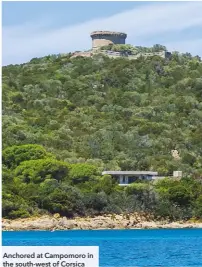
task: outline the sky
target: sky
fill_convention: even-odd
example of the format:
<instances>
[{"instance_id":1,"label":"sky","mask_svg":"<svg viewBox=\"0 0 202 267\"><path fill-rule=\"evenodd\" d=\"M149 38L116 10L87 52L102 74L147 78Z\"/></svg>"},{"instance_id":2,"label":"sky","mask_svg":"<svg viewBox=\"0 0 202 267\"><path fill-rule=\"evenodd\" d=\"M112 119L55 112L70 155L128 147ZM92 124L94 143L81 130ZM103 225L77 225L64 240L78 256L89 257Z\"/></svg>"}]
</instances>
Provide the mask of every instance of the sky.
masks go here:
<instances>
[{"instance_id":1,"label":"sky","mask_svg":"<svg viewBox=\"0 0 202 267\"><path fill-rule=\"evenodd\" d=\"M202 57L202 2L131 2L123 1L101 2L95 1L83 2L61 2L57 1L51 2L46 1L28 2L8 2L4 1L2 7L2 27L3 65L25 63L36 57L42 57L51 54L56 54L87 50L91 49L91 43L90 32L97 30L120 31L127 33L126 43L139 46L152 46L155 44L165 45L169 51L190 52L193 56L198 55Z\"/></svg>"}]
</instances>

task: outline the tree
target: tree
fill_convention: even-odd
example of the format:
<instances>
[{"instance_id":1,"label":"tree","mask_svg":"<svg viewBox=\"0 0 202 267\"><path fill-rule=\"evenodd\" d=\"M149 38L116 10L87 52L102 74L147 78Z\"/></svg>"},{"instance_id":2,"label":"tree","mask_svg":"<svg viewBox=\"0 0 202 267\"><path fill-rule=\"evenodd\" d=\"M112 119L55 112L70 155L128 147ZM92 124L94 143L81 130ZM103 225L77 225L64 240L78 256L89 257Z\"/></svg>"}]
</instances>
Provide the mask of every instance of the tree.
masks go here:
<instances>
[{"instance_id":1,"label":"tree","mask_svg":"<svg viewBox=\"0 0 202 267\"><path fill-rule=\"evenodd\" d=\"M83 183L84 182L88 181L99 173L97 173L97 168L95 166L88 164L82 164L77 163L79 164L72 164L70 168L69 176L73 184Z\"/></svg>"},{"instance_id":2,"label":"tree","mask_svg":"<svg viewBox=\"0 0 202 267\"><path fill-rule=\"evenodd\" d=\"M13 168L17 167L20 163L24 161L40 159L44 159L49 157L54 158L54 156L46 151L42 146L38 145L30 144L28 144L26 145L12 146L7 148L3 150L2 157L3 164L4 164L9 168Z\"/></svg>"},{"instance_id":3,"label":"tree","mask_svg":"<svg viewBox=\"0 0 202 267\"><path fill-rule=\"evenodd\" d=\"M196 201L195 203L194 214L197 218L202 218L202 195L200 195Z\"/></svg>"},{"instance_id":4,"label":"tree","mask_svg":"<svg viewBox=\"0 0 202 267\"><path fill-rule=\"evenodd\" d=\"M103 208L107 207L108 201L107 196L104 192L101 192L97 193L90 193L85 196L84 201L86 207L88 211L88 212L92 213L92 212L94 209L95 213L100 213L105 209Z\"/></svg>"},{"instance_id":5,"label":"tree","mask_svg":"<svg viewBox=\"0 0 202 267\"><path fill-rule=\"evenodd\" d=\"M169 193L168 199L173 202L177 204L178 205L182 206L186 206L190 204L192 199L192 195L191 197L190 193L186 187L181 185L180 185L173 187L168 190L168 195Z\"/></svg>"},{"instance_id":6,"label":"tree","mask_svg":"<svg viewBox=\"0 0 202 267\"><path fill-rule=\"evenodd\" d=\"M84 206L82 201L82 197L78 191L74 188L70 186L59 186L61 187L57 188L51 193L47 196L44 196L43 203L43 208L47 209L49 212L54 213L58 213L62 215L63 216L72 217L72 216L77 214L79 215L83 215L84 211Z\"/></svg>"},{"instance_id":7,"label":"tree","mask_svg":"<svg viewBox=\"0 0 202 267\"><path fill-rule=\"evenodd\" d=\"M22 162L15 170L15 176L25 183L31 183L29 182L36 183L40 183L47 179L54 179L58 181L61 181L68 178L69 165L66 163L57 160L51 159L39 159L37 160L31 160Z\"/></svg>"}]
</instances>

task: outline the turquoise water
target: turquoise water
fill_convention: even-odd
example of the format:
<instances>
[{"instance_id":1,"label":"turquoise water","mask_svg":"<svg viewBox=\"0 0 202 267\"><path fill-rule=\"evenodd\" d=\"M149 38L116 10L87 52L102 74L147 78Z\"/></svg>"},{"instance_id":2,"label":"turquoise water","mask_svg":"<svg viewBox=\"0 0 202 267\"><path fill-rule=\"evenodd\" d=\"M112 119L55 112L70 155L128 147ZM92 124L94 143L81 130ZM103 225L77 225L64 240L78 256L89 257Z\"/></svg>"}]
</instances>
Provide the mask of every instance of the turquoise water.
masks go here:
<instances>
[{"instance_id":1,"label":"turquoise water","mask_svg":"<svg viewBox=\"0 0 202 267\"><path fill-rule=\"evenodd\" d=\"M50 231L8 232L3 232L3 245L8 246L59 246L71 245L74 246L91 246L95 245L100 247L100 267L127 267L132 266L137 267L154 267L158 266L169 267L181 267L192 266L202 267L202 229L179 229L165 230L161 230L84 230L62 231L48 232Z\"/></svg>"}]
</instances>

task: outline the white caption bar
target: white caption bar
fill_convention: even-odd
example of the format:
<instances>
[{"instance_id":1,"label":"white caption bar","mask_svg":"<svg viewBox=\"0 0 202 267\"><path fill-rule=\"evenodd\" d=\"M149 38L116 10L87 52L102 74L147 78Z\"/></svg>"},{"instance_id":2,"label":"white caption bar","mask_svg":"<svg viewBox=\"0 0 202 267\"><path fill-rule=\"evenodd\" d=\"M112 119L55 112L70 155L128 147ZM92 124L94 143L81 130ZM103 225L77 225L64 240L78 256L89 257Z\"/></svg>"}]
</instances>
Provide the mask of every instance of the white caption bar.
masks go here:
<instances>
[{"instance_id":1,"label":"white caption bar","mask_svg":"<svg viewBox=\"0 0 202 267\"><path fill-rule=\"evenodd\" d=\"M7 267L99 267L99 248L95 246L38 246L40 247L34 246L2 246L2 265L0 266Z\"/></svg>"}]
</instances>

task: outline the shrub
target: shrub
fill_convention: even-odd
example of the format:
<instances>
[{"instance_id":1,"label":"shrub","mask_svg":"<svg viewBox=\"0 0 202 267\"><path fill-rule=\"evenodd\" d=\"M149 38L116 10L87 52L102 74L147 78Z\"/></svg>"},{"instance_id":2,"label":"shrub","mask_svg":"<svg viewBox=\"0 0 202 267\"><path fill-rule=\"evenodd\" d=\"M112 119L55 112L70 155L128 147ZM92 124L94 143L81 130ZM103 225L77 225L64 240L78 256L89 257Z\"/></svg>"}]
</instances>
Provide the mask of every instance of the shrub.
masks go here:
<instances>
[{"instance_id":1,"label":"shrub","mask_svg":"<svg viewBox=\"0 0 202 267\"><path fill-rule=\"evenodd\" d=\"M202 195L200 196L199 196L195 203L194 212L195 216L198 218L202 218Z\"/></svg>"},{"instance_id":2,"label":"shrub","mask_svg":"<svg viewBox=\"0 0 202 267\"><path fill-rule=\"evenodd\" d=\"M104 192L108 195L109 195L117 189L117 182L109 175L105 175L101 177L99 177L99 178L93 189L94 189L95 192Z\"/></svg>"},{"instance_id":3,"label":"shrub","mask_svg":"<svg viewBox=\"0 0 202 267\"><path fill-rule=\"evenodd\" d=\"M20 210L11 211L8 216L8 218L12 219L21 218L25 218L30 217L30 213L27 211L23 209L18 209Z\"/></svg>"},{"instance_id":4,"label":"shrub","mask_svg":"<svg viewBox=\"0 0 202 267\"><path fill-rule=\"evenodd\" d=\"M98 174L97 169L95 166L88 164L83 163L79 163L77 164L72 164L70 167L70 169L69 176L73 184L83 183L87 181L89 181L89 179Z\"/></svg>"},{"instance_id":5,"label":"shrub","mask_svg":"<svg viewBox=\"0 0 202 267\"><path fill-rule=\"evenodd\" d=\"M101 193L90 193L85 195L84 201L85 205L88 210L93 210L98 212L99 213L103 211L106 206L107 208L108 200L107 195L103 192L99 192Z\"/></svg>"},{"instance_id":6,"label":"shrub","mask_svg":"<svg viewBox=\"0 0 202 267\"><path fill-rule=\"evenodd\" d=\"M70 186L66 185L67 186L61 185L60 188L57 188L51 193L47 196L44 196L41 207L42 209L46 209L51 213L53 214L58 213L62 216L72 217L73 216L77 214L82 215L84 214L85 210L85 208L82 200L82 196L78 190Z\"/></svg>"},{"instance_id":7,"label":"shrub","mask_svg":"<svg viewBox=\"0 0 202 267\"><path fill-rule=\"evenodd\" d=\"M178 185L177 186L170 188L168 191L169 194L168 199L172 202L176 203L178 205L182 206L186 206L190 204L192 199L190 193L187 188L184 187L186 186Z\"/></svg>"},{"instance_id":8,"label":"shrub","mask_svg":"<svg viewBox=\"0 0 202 267\"><path fill-rule=\"evenodd\" d=\"M140 195L147 191L149 191L150 185L147 183L134 183L132 184L126 188L126 193L129 195L135 194L136 195Z\"/></svg>"},{"instance_id":9,"label":"shrub","mask_svg":"<svg viewBox=\"0 0 202 267\"><path fill-rule=\"evenodd\" d=\"M17 195L14 195L11 191L5 190L4 189L2 196L2 216L6 218L17 218L22 216L29 217L30 213L29 215L28 208L29 208L28 204L24 199Z\"/></svg>"},{"instance_id":10,"label":"shrub","mask_svg":"<svg viewBox=\"0 0 202 267\"><path fill-rule=\"evenodd\" d=\"M2 154L2 158L3 164L4 164L9 168L14 168L18 166L21 162L30 160L43 159L48 157L52 157L53 158L54 156L46 151L42 146L33 144L28 144L26 145L12 146L7 148L3 150Z\"/></svg>"},{"instance_id":11,"label":"shrub","mask_svg":"<svg viewBox=\"0 0 202 267\"><path fill-rule=\"evenodd\" d=\"M46 179L55 179L59 181L63 180L68 176L69 166L67 163L53 159L40 159L38 160L31 160L22 162L15 170L15 173L16 177L20 178L23 182L27 183L31 182L36 183L40 183L44 181Z\"/></svg>"}]
</instances>

